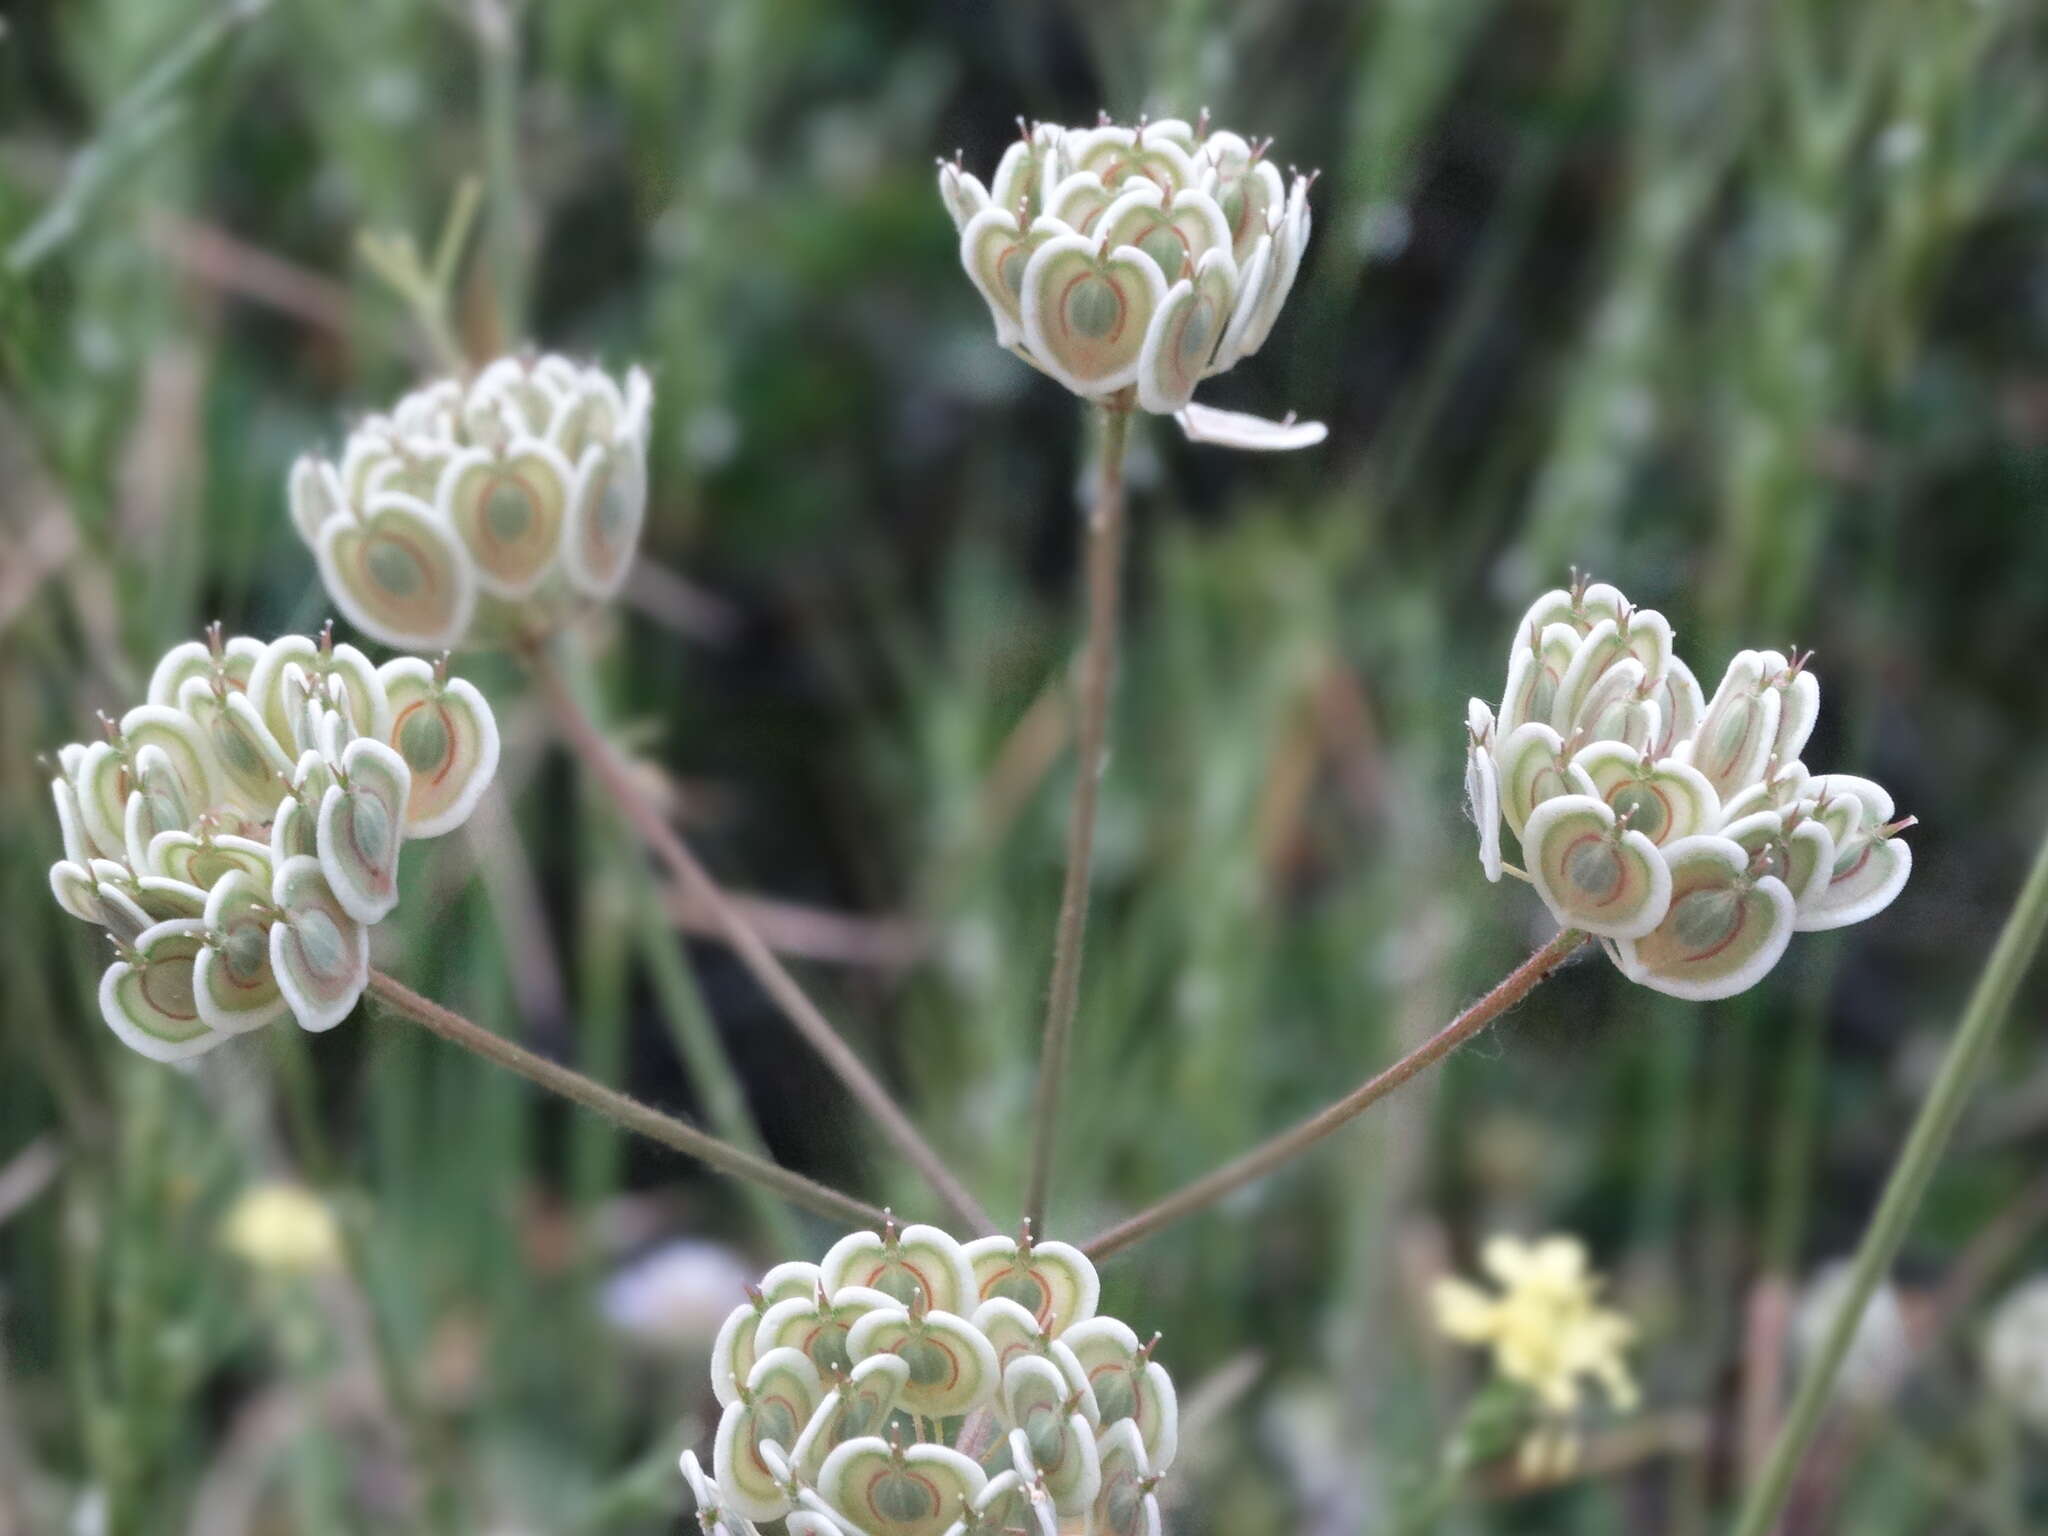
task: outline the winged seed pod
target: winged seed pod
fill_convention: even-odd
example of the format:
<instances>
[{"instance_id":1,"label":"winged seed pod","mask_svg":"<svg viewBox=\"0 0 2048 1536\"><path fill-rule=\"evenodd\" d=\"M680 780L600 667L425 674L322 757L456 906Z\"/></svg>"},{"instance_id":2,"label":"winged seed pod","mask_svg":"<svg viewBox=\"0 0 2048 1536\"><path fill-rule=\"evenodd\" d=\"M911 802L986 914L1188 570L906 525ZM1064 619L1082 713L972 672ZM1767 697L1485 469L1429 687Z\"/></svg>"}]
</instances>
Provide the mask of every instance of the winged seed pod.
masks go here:
<instances>
[{"instance_id":1,"label":"winged seed pod","mask_svg":"<svg viewBox=\"0 0 2048 1536\"><path fill-rule=\"evenodd\" d=\"M1488 1348L1496 1375L1526 1395L1536 1423L1522 1444L1521 1463L1525 1476L1547 1478L1565 1474L1576 1460L1578 1422L1596 1386L1615 1412L1632 1412L1639 1397L1624 1354L1636 1331L1626 1315L1598 1303L1603 1280L1589 1268L1585 1248L1576 1238L1555 1235L1529 1244L1505 1235L1487 1242L1480 1262L1499 1290L1489 1291L1457 1277L1440 1278L1432 1295L1439 1330L1452 1341Z\"/></svg>"},{"instance_id":2,"label":"winged seed pod","mask_svg":"<svg viewBox=\"0 0 2048 1536\"><path fill-rule=\"evenodd\" d=\"M770 1271L727 1318L712 1349L712 1387L722 1407L708 1478L693 1451L681 1458L706 1536L752 1536L758 1524L785 1519L789 1531L819 1536L960 1536L980 1530L1075 1536L1160 1536L1159 1507L1152 1489L1175 1457L1179 1416L1171 1379L1125 1323L1096 1314L1099 1280L1086 1255L1064 1243L992 1237L962 1245L936 1227L890 1224L841 1239L818 1264L786 1263Z\"/></svg>"},{"instance_id":3,"label":"winged seed pod","mask_svg":"<svg viewBox=\"0 0 2048 1536\"><path fill-rule=\"evenodd\" d=\"M105 1022L130 1047L158 1061L185 1060L290 1014L307 1030L325 1030L345 1019L368 982L368 931L398 903L397 866L405 839L437 836L464 822L495 771L500 741L490 708L475 687L416 657L378 666L333 636L225 639L215 624L204 641L177 646L155 667L146 701L106 727L103 741L62 747L52 790L65 856L50 869L51 890L66 912L107 929L117 952L98 993Z\"/></svg>"},{"instance_id":4,"label":"winged seed pod","mask_svg":"<svg viewBox=\"0 0 2048 1536\"><path fill-rule=\"evenodd\" d=\"M1206 111L1196 125L1173 119L1070 129L1047 123L1024 124L987 187L955 159L939 163L939 193L960 235L961 263L990 308L999 343L1083 398L1132 400L1147 412L1173 415L1192 440L1257 451L1312 447L1327 435L1321 423L1277 422L1193 403L1196 387L1263 347L1296 279L1311 231L1307 197L1315 176L1296 174L1289 183L1267 156L1269 144L1210 127Z\"/></svg>"},{"instance_id":5,"label":"winged seed pod","mask_svg":"<svg viewBox=\"0 0 2048 1536\"><path fill-rule=\"evenodd\" d=\"M419 651L498 646L546 636L586 603L607 599L619 590L635 553L645 512L651 385L637 366L619 383L601 370L551 354L504 356L467 379L443 379L405 396L386 414L369 415L350 433L338 463L307 454L294 463L288 484L291 519L315 554L327 591L353 625L393 647Z\"/></svg>"},{"instance_id":6,"label":"winged seed pod","mask_svg":"<svg viewBox=\"0 0 2048 1536\"><path fill-rule=\"evenodd\" d=\"M1533 603L1514 635L1499 714L1477 698L1468 702L1466 797L1479 833L1481 866L1492 881L1506 869L1526 877L1560 923L1601 936L1612 959L1631 980L1673 996L1702 1000L1728 996L1754 985L1776 964L1794 932L1842 927L1883 912L1911 875L1911 852L1889 793L1866 778L1809 772L1801 758L1818 716L1819 686L1805 656L1743 650L1710 699L1673 649L1671 625L1654 610L1633 608L1615 587L1576 580ZM1501 858L1502 823L1523 851L1521 869Z\"/></svg>"}]
</instances>

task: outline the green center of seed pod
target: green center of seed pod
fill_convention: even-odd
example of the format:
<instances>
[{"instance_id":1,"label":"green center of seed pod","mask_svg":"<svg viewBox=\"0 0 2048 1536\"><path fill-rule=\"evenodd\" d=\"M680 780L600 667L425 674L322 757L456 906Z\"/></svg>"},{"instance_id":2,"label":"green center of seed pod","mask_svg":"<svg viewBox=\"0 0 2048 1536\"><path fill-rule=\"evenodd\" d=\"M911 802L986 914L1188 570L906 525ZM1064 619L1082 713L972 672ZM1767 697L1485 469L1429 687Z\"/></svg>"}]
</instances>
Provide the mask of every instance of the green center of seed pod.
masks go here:
<instances>
[{"instance_id":1,"label":"green center of seed pod","mask_svg":"<svg viewBox=\"0 0 2048 1536\"><path fill-rule=\"evenodd\" d=\"M1530 782L1529 804L1532 808L1560 795L1573 792L1560 769L1553 761L1543 760Z\"/></svg>"},{"instance_id":2,"label":"green center of seed pod","mask_svg":"<svg viewBox=\"0 0 2048 1536\"><path fill-rule=\"evenodd\" d=\"M827 1321L820 1326L807 1351L820 1372L827 1375L851 1371L852 1362L847 1343L850 1326L834 1321Z\"/></svg>"},{"instance_id":3,"label":"green center of seed pod","mask_svg":"<svg viewBox=\"0 0 2048 1536\"><path fill-rule=\"evenodd\" d=\"M263 926L251 917L230 922L219 952L231 975L237 982L245 983L257 976L266 963L268 949L267 934Z\"/></svg>"},{"instance_id":4,"label":"green center of seed pod","mask_svg":"<svg viewBox=\"0 0 2048 1536\"><path fill-rule=\"evenodd\" d=\"M1139 248L1152 259L1168 282L1173 282L1178 276L1189 247L1172 224L1162 222L1154 227L1139 243Z\"/></svg>"},{"instance_id":5,"label":"green center of seed pod","mask_svg":"<svg viewBox=\"0 0 2048 1536\"><path fill-rule=\"evenodd\" d=\"M753 1409L755 1441L771 1440L786 1448L794 1446L796 1433L802 1426L792 1405L781 1397L763 1397L756 1398Z\"/></svg>"},{"instance_id":6,"label":"green center of seed pod","mask_svg":"<svg viewBox=\"0 0 2048 1536\"><path fill-rule=\"evenodd\" d=\"M1021 297L1023 277L1028 261L1028 253L1020 246L1012 246L999 258L997 269L999 278L1013 296Z\"/></svg>"},{"instance_id":7,"label":"green center of seed pod","mask_svg":"<svg viewBox=\"0 0 2048 1536\"><path fill-rule=\"evenodd\" d=\"M204 846L192 852L187 867L189 882L207 891L229 872L246 867L244 861L231 853L212 846Z\"/></svg>"},{"instance_id":8,"label":"green center of seed pod","mask_svg":"<svg viewBox=\"0 0 2048 1536\"><path fill-rule=\"evenodd\" d=\"M1754 700L1743 700L1736 703L1724 716L1715 735L1715 757L1724 773L1732 769L1742 751L1750 733L1753 716L1757 706Z\"/></svg>"},{"instance_id":9,"label":"green center of seed pod","mask_svg":"<svg viewBox=\"0 0 2048 1536\"><path fill-rule=\"evenodd\" d=\"M1616 850L1606 839L1591 837L1580 840L1568 853L1565 860L1565 875L1577 889L1593 899L1603 901L1611 897L1623 883L1625 874Z\"/></svg>"},{"instance_id":10,"label":"green center of seed pod","mask_svg":"<svg viewBox=\"0 0 2048 1536\"><path fill-rule=\"evenodd\" d=\"M1609 802L1618 817L1626 818L1631 829L1641 832L1656 843L1670 823L1669 810L1661 793L1646 784L1634 783L1622 785Z\"/></svg>"},{"instance_id":11,"label":"green center of seed pod","mask_svg":"<svg viewBox=\"0 0 2048 1536\"><path fill-rule=\"evenodd\" d=\"M1039 1404L1030 1410L1023 1426L1037 1468L1047 1472L1056 1471L1065 1456L1067 1441L1065 1420L1055 1404Z\"/></svg>"},{"instance_id":12,"label":"green center of seed pod","mask_svg":"<svg viewBox=\"0 0 2048 1536\"><path fill-rule=\"evenodd\" d=\"M1713 949L1727 942L1740 922L1741 899L1737 892L1728 887L1705 887L1689 892L1671 906L1669 918L1673 933L1684 947L1695 954Z\"/></svg>"},{"instance_id":13,"label":"green center of seed pod","mask_svg":"<svg viewBox=\"0 0 2048 1536\"><path fill-rule=\"evenodd\" d=\"M508 543L523 537L531 527L536 516L531 493L516 479L506 477L495 481L484 504L484 521L495 540Z\"/></svg>"},{"instance_id":14,"label":"green center of seed pod","mask_svg":"<svg viewBox=\"0 0 2048 1536\"><path fill-rule=\"evenodd\" d=\"M845 1399L838 1438L843 1440L875 1433L879 1430L881 1399L871 1392L861 1391Z\"/></svg>"},{"instance_id":15,"label":"green center of seed pod","mask_svg":"<svg viewBox=\"0 0 2048 1536\"><path fill-rule=\"evenodd\" d=\"M1079 334L1095 340L1110 336L1120 325L1123 306L1121 295L1113 283L1101 276L1091 276L1082 279L1070 290L1065 307L1069 326Z\"/></svg>"},{"instance_id":16,"label":"green center of seed pod","mask_svg":"<svg viewBox=\"0 0 2048 1536\"><path fill-rule=\"evenodd\" d=\"M1136 1409L1135 1390L1129 1371L1121 1367L1111 1367L1093 1378L1091 1384L1096 1394L1103 1421L1106 1425L1122 1419L1134 1417Z\"/></svg>"},{"instance_id":17,"label":"green center of seed pod","mask_svg":"<svg viewBox=\"0 0 2048 1536\"><path fill-rule=\"evenodd\" d=\"M1178 365L1183 372L1192 372L1207 355L1213 330L1209 303L1206 298L1198 298L1190 307L1180 335L1177 356Z\"/></svg>"},{"instance_id":18,"label":"green center of seed pod","mask_svg":"<svg viewBox=\"0 0 2048 1536\"><path fill-rule=\"evenodd\" d=\"M879 1475L871 1486L870 1502L877 1513L893 1523L911 1524L935 1518L941 1512L937 1489L905 1467L892 1467Z\"/></svg>"},{"instance_id":19,"label":"green center of seed pod","mask_svg":"<svg viewBox=\"0 0 2048 1536\"><path fill-rule=\"evenodd\" d=\"M571 407L558 431L559 444L572 463L579 459L590 438L589 405L587 398L579 398Z\"/></svg>"},{"instance_id":20,"label":"green center of seed pod","mask_svg":"<svg viewBox=\"0 0 2048 1536\"><path fill-rule=\"evenodd\" d=\"M159 786L152 789L144 795L146 813L151 827L156 831L182 829L185 823L182 813L182 799L174 794L166 792Z\"/></svg>"},{"instance_id":21,"label":"green center of seed pod","mask_svg":"<svg viewBox=\"0 0 2048 1536\"><path fill-rule=\"evenodd\" d=\"M954 1362L947 1350L929 1338L914 1336L906 1340L896 1352L909 1366L911 1383L920 1386L936 1386L949 1382L954 1372Z\"/></svg>"},{"instance_id":22,"label":"green center of seed pod","mask_svg":"<svg viewBox=\"0 0 2048 1536\"><path fill-rule=\"evenodd\" d=\"M145 810L157 828L183 827L188 819L188 811L182 783L162 760L157 760L143 777L139 788L146 801Z\"/></svg>"},{"instance_id":23,"label":"green center of seed pod","mask_svg":"<svg viewBox=\"0 0 2048 1536\"><path fill-rule=\"evenodd\" d=\"M423 576L417 556L409 549L393 540L379 540L371 545L366 555L367 567L372 578L381 589L394 596L407 597L416 592L422 584Z\"/></svg>"},{"instance_id":24,"label":"green center of seed pod","mask_svg":"<svg viewBox=\"0 0 2048 1536\"><path fill-rule=\"evenodd\" d=\"M317 908L307 908L293 915L292 925L308 967L319 977L337 979L346 975L349 968L349 947L340 928L329 914Z\"/></svg>"},{"instance_id":25,"label":"green center of seed pod","mask_svg":"<svg viewBox=\"0 0 2048 1536\"><path fill-rule=\"evenodd\" d=\"M1227 189L1221 191L1218 201L1227 227L1235 238L1241 235L1244 230L1248 205L1242 178L1229 183Z\"/></svg>"},{"instance_id":26,"label":"green center of seed pod","mask_svg":"<svg viewBox=\"0 0 2048 1536\"><path fill-rule=\"evenodd\" d=\"M1614 741L1625 740L1630 719L1628 698L1615 698L1604 704L1588 730L1586 739L1590 741Z\"/></svg>"},{"instance_id":27,"label":"green center of seed pod","mask_svg":"<svg viewBox=\"0 0 2048 1536\"><path fill-rule=\"evenodd\" d=\"M404 465L390 477L384 489L411 495L423 500L431 501L437 488L438 472L432 465L425 463L410 463Z\"/></svg>"},{"instance_id":28,"label":"green center of seed pod","mask_svg":"<svg viewBox=\"0 0 2048 1536\"><path fill-rule=\"evenodd\" d=\"M245 779L263 774L265 765L255 745L238 725L223 712L215 717L209 736L217 754L230 773L238 778Z\"/></svg>"},{"instance_id":29,"label":"green center of seed pod","mask_svg":"<svg viewBox=\"0 0 2048 1536\"><path fill-rule=\"evenodd\" d=\"M167 961L148 965L141 972L140 979L143 995L158 1013L182 1021L196 1019L197 1009L194 994L192 966L188 963Z\"/></svg>"},{"instance_id":30,"label":"green center of seed pod","mask_svg":"<svg viewBox=\"0 0 2048 1536\"><path fill-rule=\"evenodd\" d=\"M1047 1299L1045 1284L1030 1272L1021 1268L1008 1271L992 1284L985 1293L986 1297L1006 1299L1020 1305L1035 1316L1040 1313Z\"/></svg>"},{"instance_id":31,"label":"green center of seed pod","mask_svg":"<svg viewBox=\"0 0 2048 1536\"><path fill-rule=\"evenodd\" d=\"M628 500L625 481L621 476L607 472L600 489L599 524L607 538L616 536L628 523Z\"/></svg>"},{"instance_id":32,"label":"green center of seed pod","mask_svg":"<svg viewBox=\"0 0 2048 1536\"><path fill-rule=\"evenodd\" d=\"M880 1291L907 1307L923 1287L920 1276L907 1265L896 1261L876 1271L866 1282L869 1287Z\"/></svg>"},{"instance_id":33,"label":"green center of seed pod","mask_svg":"<svg viewBox=\"0 0 2048 1536\"><path fill-rule=\"evenodd\" d=\"M420 704L409 711L398 733L399 747L409 766L416 774L440 767L449 750L451 732L444 710L431 704Z\"/></svg>"},{"instance_id":34,"label":"green center of seed pod","mask_svg":"<svg viewBox=\"0 0 2048 1536\"><path fill-rule=\"evenodd\" d=\"M1135 1478L1120 1475L1101 1498L1101 1507L1106 1518L1108 1532L1115 1536L1123 1536L1138 1529L1142 1497L1142 1492Z\"/></svg>"},{"instance_id":35,"label":"green center of seed pod","mask_svg":"<svg viewBox=\"0 0 2048 1536\"><path fill-rule=\"evenodd\" d=\"M350 795L350 838L357 852L372 867L381 867L392 849L392 818L380 799L368 793L355 793Z\"/></svg>"}]
</instances>

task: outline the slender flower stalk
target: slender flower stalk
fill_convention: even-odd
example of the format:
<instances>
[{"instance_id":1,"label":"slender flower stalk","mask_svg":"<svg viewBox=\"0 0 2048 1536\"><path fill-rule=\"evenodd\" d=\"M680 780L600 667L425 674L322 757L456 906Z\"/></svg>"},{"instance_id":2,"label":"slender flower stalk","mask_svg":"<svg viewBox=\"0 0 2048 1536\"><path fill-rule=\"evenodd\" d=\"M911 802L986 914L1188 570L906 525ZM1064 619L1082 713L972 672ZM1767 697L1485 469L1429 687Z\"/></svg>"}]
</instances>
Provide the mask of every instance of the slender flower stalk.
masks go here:
<instances>
[{"instance_id":1,"label":"slender flower stalk","mask_svg":"<svg viewBox=\"0 0 2048 1536\"><path fill-rule=\"evenodd\" d=\"M1095 489L1087 523L1086 566L1087 635L1079 682L1076 769L1067 837L1067 866L1056 932L1052 974L1033 1111L1033 1137L1024 1212L1035 1228L1044 1229L1059 1106L1078 1002L1100 781L1105 764L1107 725L1116 661L1125 519L1124 460L1131 420L1128 401L1109 402L1101 411L1102 436Z\"/></svg>"},{"instance_id":2,"label":"slender flower stalk","mask_svg":"<svg viewBox=\"0 0 2048 1536\"><path fill-rule=\"evenodd\" d=\"M416 992L384 972L372 971L368 991L395 1013L462 1048L609 1119L625 1129L685 1153L730 1176L759 1183L796 1205L836 1220L860 1224L886 1218L882 1210L734 1146L508 1040Z\"/></svg>"},{"instance_id":3,"label":"slender flower stalk","mask_svg":"<svg viewBox=\"0 0 2048 1536\"><path fill-rule=\"evenodd\" d=\"M1900 1154L1856 1254L1846 1290L1821 1349L1808 1368L1760 1476L1750 1491L1734 1536L1765 1536L1775 1528L1801 1461L1820 1424L1835 1379L1856 1338L1866 1306L1891 1267L2020 984L2048 929L2048 839L2044 839L2029 875L1979 979L1960 1024Z\"/></svg>"},{"instance_id":4,"label":"slender flower stalk","mask_svg":"<svg viewBox=\"0 0 2048 1536\"><path fill-rule=\"evenodd\" d=\"M994 1230L988 1216L812 1000L645 795L629 769L568 688L552 658L538 645L521 652L566 741L598 777L625 817L688 895L707 912L716 928L764 990L877 1123L890 1143L917 1169L954 1215L981 1233Z\"/></svg>"},{"instance_id":5,"label":"slender flower stalk","mask_svg":"<svg viewBox=\"0 0 2048 1536\"><path fill-rule=\"evenodd\" d=\"M1088 1241L1082 1248L1093 1259L1102 1259L1213 1203L1292 1160L1338 1130L1382 1098L1463 1046L1552 975L1591 936L1577 929L1566 929L1537 951L1475 1003L1423 1043L1337 1101L1243 1155Z\"/></svg>"}]
</instances>

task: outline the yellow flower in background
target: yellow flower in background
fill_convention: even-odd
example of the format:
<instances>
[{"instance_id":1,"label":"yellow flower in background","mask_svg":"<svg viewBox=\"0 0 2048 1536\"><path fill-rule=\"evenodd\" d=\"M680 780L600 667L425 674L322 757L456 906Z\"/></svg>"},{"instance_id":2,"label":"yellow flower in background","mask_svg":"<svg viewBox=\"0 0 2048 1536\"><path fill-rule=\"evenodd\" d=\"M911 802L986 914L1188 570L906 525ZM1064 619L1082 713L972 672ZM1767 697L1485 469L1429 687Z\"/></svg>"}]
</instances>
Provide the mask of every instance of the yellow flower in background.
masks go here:
<instances>
[{"instance_id":1,"label":"yellow flower in background","mask_svg":"<svg viewBox=\"0 0 2048 1536\"><path fill-rule=\"evenodd\" d=\"M1492 1239L1482 1252L1482 1267L1499 1287L1496 1293L1456 1277L1439 1280L1432 1295L1439 1329L1456 1342L1489 1347L1499 1377L1530 1392L1545 1421L1522 1445L1522 1469L1530 1477L1554 1478L1569 1470L1576 1456L1576 1438L1557 1421L1575 1418L1596 1385L1616 1411L1630 1412L1640 1399L1624 1355L1636 1332L1633 1323L1619 1311L1598 1304L1603 1279L1590 1269L1584 1247L1575 1237L1553 1236L1529 1244L1507 1236Z\"/></svg>"},{"instance_id":2,"label":"yellow flower in background","mask_svg":"<svg viewBox=\"0 0 2048 1536\"><path fill-rule=\"evenodd\" d=\"M335 1267L340 1261L340 1236L334 1215L322 1200L305 1186L286 1181L274 1181L250 1187L238 1200L222 1225L221 1242L227 1250L259 1270L302 1275Z\"/></svg>"}]
</instances>

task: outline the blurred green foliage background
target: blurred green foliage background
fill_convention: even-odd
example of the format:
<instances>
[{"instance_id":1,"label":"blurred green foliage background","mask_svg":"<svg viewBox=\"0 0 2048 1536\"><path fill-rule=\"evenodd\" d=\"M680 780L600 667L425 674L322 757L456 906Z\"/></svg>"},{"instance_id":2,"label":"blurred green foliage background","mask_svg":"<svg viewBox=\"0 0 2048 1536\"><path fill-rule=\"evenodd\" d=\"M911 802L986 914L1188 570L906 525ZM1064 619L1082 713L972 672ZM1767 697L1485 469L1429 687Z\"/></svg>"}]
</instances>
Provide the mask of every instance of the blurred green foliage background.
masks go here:
<instances>
[{"instance_id":1,"label":"blurred green foliage background","mask_svg":"<svg viewBox=\"0 0 2048 1536\"><path fill-rule=\"evenodd\" d=\"M1157 1329L1192 1419L1167 1515L1176 1532L1699 1532L1724 1523L1787 1379L1784 1313L1815 1268L1849 1249L2048 812L2048 157L2043 12L2021 0L1440 0L885 4L863 1L10 0L0 61L0 1533L412 1530L423 1478L448 1488L455 1530L683 1530L676 1451L709 1441L703 1308L669 1307L666 1343L621 1319L616 1274L678 1236L729 1244L752 1270L830 1234L368 1012L326 1037L275 1029L181 1074L128 1057L96 1018L100 942L47 899L57 836L37 758L137 698L154 656L213 617L258 636L319 625L325 597L282 507L286 465L419 378L425 357L403 310L353 253L364 228L430 235L464 176L496 175L458 325L477 355L526 339L655 373L653 500L633 599L577 635L592 694L729 885L769 901L806 977L984 1200L1014 1208L1061 860L1083 412L995 345L931 183L937 153L991 170L1016 117L1214 113L1323 172L1304 277L1268 348L1203 398L1330 422L1325 448L1277 461L1191 448L1161 421L1136 435L1131 594L1056 1235L1089 1233L1320 1103L1441 1023L1548 932L1534 896L1481 878L1458 799L1464 697L1497 697L1510 625L1575 563L1668 614L1707 686L1739 645L1815 645L1824 713L1810 761L1878 776L1921 821L1913 884L1880 920L1799 941L1764 987L1723 1005L1672 1004L1581 962L1477 1045L1292 1170L1108 1265L1105 1306ZM503 790L465 836L415 851L377 962L428 994L671 1109L730 1120L734 1092L781 1160L915 1215L927 1201L722 948L672 945L660 886L503 661L465 659L506 726ZM2048 1517L2048 1451L1987 1403L1974 1347L1984 1303L2048 1259L2048 1045L2035 984L1937 1182L1897 1275L1919 1353L1895 1397L1832 1424L1800 1485L1788 1530L2015 1535ZM1428 1328L1426 1285L1495 1231L1582 1233L1642 1330L1643 1415L1594 1436L1590 1476L1535 1494L1482 1471L1447 1510L1415 1512L1476 1377ZM370 1284L249 1275L215 1237L238 1190L281 1173L327 1186L365 1243Z\"/></svg>"}]
</instances>

